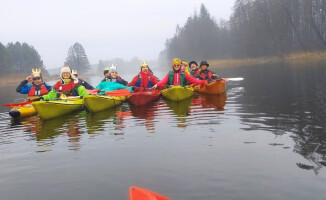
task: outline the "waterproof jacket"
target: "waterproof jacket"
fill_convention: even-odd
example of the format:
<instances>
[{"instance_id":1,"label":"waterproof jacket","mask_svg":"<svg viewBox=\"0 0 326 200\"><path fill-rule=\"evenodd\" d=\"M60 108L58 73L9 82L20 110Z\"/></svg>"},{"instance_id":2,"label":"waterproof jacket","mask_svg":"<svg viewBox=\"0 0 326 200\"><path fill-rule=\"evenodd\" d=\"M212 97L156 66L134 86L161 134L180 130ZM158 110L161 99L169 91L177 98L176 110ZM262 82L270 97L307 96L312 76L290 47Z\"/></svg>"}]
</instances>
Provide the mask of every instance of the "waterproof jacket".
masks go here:
<instances>
[{"instance_id":1,"label":"waterproof jacket","mask_svg":"<svg viewBox=\"0 0 326 200\"><path fill-rule=\"evenodd\" d=\"M133 80L126 86L133 86L145 88L149 88L154 87L152 86L158 83L158 82L157 78L154 75L149 72L150 73L146 74L140 72L140 73L133 78ZM147 85L144 85L145 80L142 80L142 76L146 76L148 77L148 81Z\"/></svg>"},{"instance_id":2,"label":"waterproof jacket","mask_svg":"<svg viewBox=\"0 0 326 200\"><path fill-rule=\"evenodd\" d=\"M133 91L132 88L133 87L128 87L116 82L112 82L102 81L102 83L101 81L97 87L96 85L96 89L99 89L99 91L104 91L108 92L113 91L120 89L127 89L131 92Z\"/></svg>"},{"instance_id":3,"label":"waterproof jacket","mask_svg":"<svg viewBox=\"0 0 326 200\"><path fill-rule=\"evenodd\" d=\"M172 85L179 85L183 86L186 85L185 81L192 83L201 84L205 83L204 82L204 81L197 79L191 76L187 73L185 73L184 69L181 69L181 70L177 72L173 71L169 71L169 72L161 81L157 83L158 87L162 88L163 86L167 84Z\"/></svg>"},{"instance_id":4,"label":"waterproof jacket","mask_svg":"<svg viewBox=\"0 0 326 200\"><path fill-rule=\"evenodd\" d=\"M105 82L103 81L110 82L116 82L126 86L128 83L128 82L123 79L119 76L118 75L116 79L112 78L105 78L100 82Z\"/></svg>"},{"instance_id":5,"label":"waterproof jacket","mask_svg":"<svg viewBox=\"0 0 326 200\"><path fill-rule=\"evenodd\" d=\"M59 81L55 84L50 92L46 95L44 95L42 96L44 100L49 100L57 98L59 98L61 94L65 94L67 96L84 96L89 94L85 91L85 87L79 82L76 84L72 79L69 83L65 84L64 85L63 81Z\"/></svg>"},{"instance_id":6,"label":"waterproof jacket","mask_svg":"<svg viewBox=\"0 0 326 200\"><path fill-rule=\"evenodd\" d=\"M23 80L16 89L17 92L23 94L28 94L28 96L39 96L47 94L51 91L51 86L50 86L45 83L39 84L41 85L37 85L31 84L33 85L28 85L28 81L27 80Z\"/></svg>"},{"instance_id":7,"label":"waterproof jacket","mask_svg":"<svg viewBox=\"0 0 326 200\"><path fill-rule=\"evenodd\" d=\"M87 89L92 90L95 88L89 84L89 83L84 80L79 78L78 81Z\"/></svg>"},{"instance_id":8,"label":"waterproof jacket","mask_svg":"<svg viewBox=\"0 0 326 200\"><path fill-rule=\"evenodd\" d=\"M215 79L219 79L219 77L211 72L212 71L206 70L200 70L200 72L198 73L196 77L201 80L208 80L206 81L211 82L215 80Z\"/></svg>"}]
</instances>

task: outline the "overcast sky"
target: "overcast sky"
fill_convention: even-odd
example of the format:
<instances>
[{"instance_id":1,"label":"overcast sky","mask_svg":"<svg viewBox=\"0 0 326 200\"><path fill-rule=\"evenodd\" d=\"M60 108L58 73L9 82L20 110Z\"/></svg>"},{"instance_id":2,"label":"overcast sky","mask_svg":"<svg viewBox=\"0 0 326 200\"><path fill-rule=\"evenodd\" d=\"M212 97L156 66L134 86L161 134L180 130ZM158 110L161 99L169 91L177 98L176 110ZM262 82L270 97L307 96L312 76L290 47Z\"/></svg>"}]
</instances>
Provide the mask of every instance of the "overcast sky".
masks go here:
<instances>
[{"instance_id":1,"label":"overcast sky","mask_svg":"<svg viewBox=\"0 0 326 200\"><path fill-rule=\"evenodd\" d=\"M177 23L182 27L189 16L193 14L195 9L199 10L201 3L204 3L209 12L217 21L221 18L228 19L231 14L234 0L168 0L164 1L160 0L119 0L112 1L106 0L0 0L0 42L6 45L9 42L24 42L34 46L41 56L47 68L61 67L67 55L68 49L76 42L82 44L91 63L96 65L100 59L106 60L119 57L119 58L130 59L135 56L143 60L149 60L156 59L160 51L164 49L164 45L167 38L173 37Z\"/></svg>"}]
</instances>

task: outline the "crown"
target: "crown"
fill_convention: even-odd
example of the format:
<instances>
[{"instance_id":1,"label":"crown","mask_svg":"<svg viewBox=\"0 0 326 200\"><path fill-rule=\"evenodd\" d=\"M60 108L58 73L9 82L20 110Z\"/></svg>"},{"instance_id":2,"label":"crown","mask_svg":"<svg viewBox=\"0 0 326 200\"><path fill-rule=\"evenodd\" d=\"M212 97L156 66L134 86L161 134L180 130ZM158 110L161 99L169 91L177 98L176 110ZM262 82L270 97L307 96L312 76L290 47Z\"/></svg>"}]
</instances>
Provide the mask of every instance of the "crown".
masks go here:
<instances>
[{"instance_id":1,"label":"crown","mask_svg":"<svg viewBox=\"0 0 326 200\"><path fill-rule=\"evenodd\" d=\"M177 58L174 58L172 62L173 65L181 65L181 59Z\"/></svg>"},{"instance_id":2,"label":"crown","mask_svg":"<svg viewBox=\"0 0 326 200\"><path fill-rule=\"evenodd\" d=\"M145 62L141 63L141 67L144 67L149 65L144 61Z\"/></svg>"},{"instance_id":3,"label":"crown","mask_svg":"<svg viewBox=\"0 0 326 200\"><path fill-rule=\"evenodd\" d=\"M41 77L41 68L34 68L36 69L32 68L32 73L33 77Z\"/></svg>"},{"instance_id":4,"label":"crown","mask_svg":"<svg viewBox=\"0 0 326 200\"><path fill-rule=\"evenodd\" d=\"M72 74L77 75L78 75L78 74L77 70L72 70Z\"/></svg>"},{"instance_id":5,"label":"crown","mask_svg":"<svg viewBox=\"0 0 326 200\"><path fill-rule=\"evenodd\" d=\"M108 67L106 67L102 70L105 71L109 71L111 69Z\"/></svg>"}]
</instances>

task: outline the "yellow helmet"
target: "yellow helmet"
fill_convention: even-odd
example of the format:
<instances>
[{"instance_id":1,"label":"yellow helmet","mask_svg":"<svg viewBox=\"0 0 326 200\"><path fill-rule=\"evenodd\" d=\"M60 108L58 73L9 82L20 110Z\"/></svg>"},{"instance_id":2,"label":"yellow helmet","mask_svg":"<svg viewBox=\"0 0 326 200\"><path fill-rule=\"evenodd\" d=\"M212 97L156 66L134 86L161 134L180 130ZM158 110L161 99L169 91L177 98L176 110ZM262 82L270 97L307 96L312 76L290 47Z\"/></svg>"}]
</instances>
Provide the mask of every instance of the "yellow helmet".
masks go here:
<instances>
[{"instance_id":1,"label":"yellow helmet","mask_svg":"<svg viewBox=\"0 0 326 200\"><path fill-rule=\"evenodd\" d=\"M35 77L41 77L41 68L34 68L36 69L32 68L32 76Z\"/></svg>"},{"instance_id":2,"label":"yellow helmet","mask_svg":"<svg viewBox=\"0 0 326 200\"><path fill-rule=\"evenodd\" d=\"M141 63L141 67L144 67L149 65L144 61L145 62Z\"/></svg>"},{"instance_id":3,"label":"yellow helmet","mask_svg":"<svg viewBox=\"0 0 326 200\"><path fill-rule=\"evenodd\" d=\"M182 65L187 66L188 66L188 63L184 61L182 61Z\"/></svg>"},{"instance_id":4,"label":"yellow helmet","mask_svg":"<svg viewBox=\"0 0 326 200\"><path fill-rule=\"evenodd\" d=\"M181 59L177 58L174 58L172 64L175 65L181 65Z\"/></svg>"}]
</instances>

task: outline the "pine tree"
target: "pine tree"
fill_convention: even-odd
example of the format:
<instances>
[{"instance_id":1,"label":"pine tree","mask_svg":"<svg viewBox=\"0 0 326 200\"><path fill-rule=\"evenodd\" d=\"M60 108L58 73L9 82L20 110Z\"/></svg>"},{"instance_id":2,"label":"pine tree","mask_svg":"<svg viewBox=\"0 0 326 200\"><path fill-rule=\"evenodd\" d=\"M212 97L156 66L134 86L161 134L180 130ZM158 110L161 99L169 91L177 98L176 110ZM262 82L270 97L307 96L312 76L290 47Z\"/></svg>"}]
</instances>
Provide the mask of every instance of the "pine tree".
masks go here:
<instances>
[{"instance_id":1,"label":"pine tree","mask_svg":"<svg viewBox=\"0 0 326 200\"><path fill-rule=\"evenodd\" d=\"M67 57L65 63L69 65L71 69L77 70L79 74L85 74L90 68L90 64L84 49L81 44L77 43L74 44L74 45L69 48Z\"/></svg>"}]
</instances>

